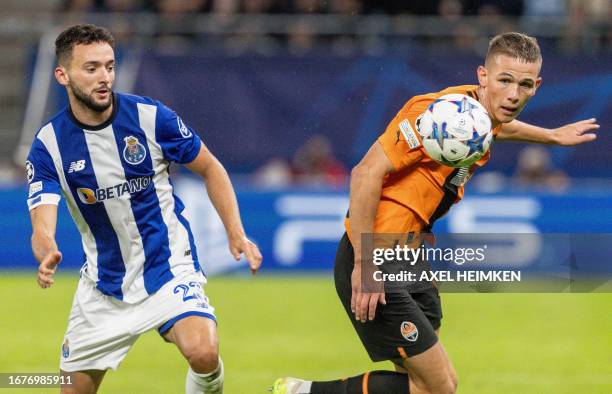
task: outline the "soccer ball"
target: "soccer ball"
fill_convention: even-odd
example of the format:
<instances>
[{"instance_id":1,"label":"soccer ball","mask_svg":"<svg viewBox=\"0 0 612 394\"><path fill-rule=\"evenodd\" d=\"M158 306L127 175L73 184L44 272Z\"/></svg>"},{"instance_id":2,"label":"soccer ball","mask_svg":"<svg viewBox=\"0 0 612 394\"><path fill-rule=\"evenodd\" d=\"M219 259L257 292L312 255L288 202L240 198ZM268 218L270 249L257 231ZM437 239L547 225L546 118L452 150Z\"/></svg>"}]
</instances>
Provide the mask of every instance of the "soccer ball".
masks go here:
<instances>
[{"instance_id":1,"label":"soccer ball","mask_svg":"<svg viewBox=\"0 0 612 394\"><path fill-rule=\"evenodd\" d=\"M418 132L422 137L423 146L428 155L438 163L455 168L469 166L478 161L488 150L492 140L491 121L486 110L476 99L460 94L449 94L436 99L417 120L416 124Z\"/></svg>"}]
</instances>

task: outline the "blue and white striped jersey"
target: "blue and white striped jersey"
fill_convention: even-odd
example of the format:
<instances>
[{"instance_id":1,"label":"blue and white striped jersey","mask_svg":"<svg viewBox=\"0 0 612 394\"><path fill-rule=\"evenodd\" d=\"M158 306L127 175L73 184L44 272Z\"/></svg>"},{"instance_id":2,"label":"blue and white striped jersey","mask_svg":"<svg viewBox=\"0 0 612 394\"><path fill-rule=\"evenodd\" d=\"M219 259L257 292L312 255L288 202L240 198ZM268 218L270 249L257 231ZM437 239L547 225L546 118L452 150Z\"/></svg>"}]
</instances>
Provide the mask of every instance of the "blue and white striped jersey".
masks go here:
<instances>
[{"instance_id":1,"label":"blue and white striped jersey","mask_svg":"<svg viewBox=\"0 0 612 394\"><path fill-rule=\"evenodd\" d=\"M103 293L128 303L136 303L155 292L174 277L189 272L201 272L191 230L183 203L174 193L169 174L170 162L188 163L194 160L201 148L201 140L171 109L156 101L139 96L115 93L113 111L109 119L95 128L78 122L68 106L37 132L26 165L29 184L28 206L30 210L42 204L58 204L61 192L80 234L85 255L85 263L82 274L96 282L96 287Z\"/></svg>"}]
</instances>

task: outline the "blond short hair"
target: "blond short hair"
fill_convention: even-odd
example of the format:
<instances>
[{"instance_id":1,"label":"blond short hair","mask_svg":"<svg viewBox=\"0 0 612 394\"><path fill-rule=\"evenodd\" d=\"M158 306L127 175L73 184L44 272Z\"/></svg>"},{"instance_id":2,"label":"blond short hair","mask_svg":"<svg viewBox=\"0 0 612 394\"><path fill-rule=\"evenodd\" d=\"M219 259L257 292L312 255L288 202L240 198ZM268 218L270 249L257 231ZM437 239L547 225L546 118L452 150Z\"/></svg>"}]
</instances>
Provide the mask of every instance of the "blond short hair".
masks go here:
<instances>
[{"instance_id":1,"label":"blond short hair","mask_svg":"<svg viewBox=\"0 0 612 394\"><path fill-rule=\"evenodd\" d=\"M535 63L542 60L541 52L536 38L517 32L509 32L495 36L490 40L485 62L487 62L495 56L498 55L505 55L527 63Z\"/></svg>"}]
</instances>

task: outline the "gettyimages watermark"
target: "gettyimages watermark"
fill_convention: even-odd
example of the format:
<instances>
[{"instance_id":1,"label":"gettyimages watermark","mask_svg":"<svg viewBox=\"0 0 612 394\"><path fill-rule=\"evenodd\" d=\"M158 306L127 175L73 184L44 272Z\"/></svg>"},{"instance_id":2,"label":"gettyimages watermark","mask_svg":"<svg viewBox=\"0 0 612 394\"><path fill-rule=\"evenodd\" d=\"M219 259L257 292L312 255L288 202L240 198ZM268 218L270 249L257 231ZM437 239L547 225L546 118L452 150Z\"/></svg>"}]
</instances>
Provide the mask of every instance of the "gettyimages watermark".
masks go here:
<instances>
[{"instance_id":1,"label":"gettyimages watermark","mask_svg":"<svg viewBox=\"0 0 612 394\"><path fill-rule=\"evenodd\" d=\"M612 234L588 234L584 233L564 234L444 234L440 235L408 233L402 234L362 234L361 243L361 279L363 292L418 292L433 287L446 292L612 292Z\"/></svg>"}]
</instances>

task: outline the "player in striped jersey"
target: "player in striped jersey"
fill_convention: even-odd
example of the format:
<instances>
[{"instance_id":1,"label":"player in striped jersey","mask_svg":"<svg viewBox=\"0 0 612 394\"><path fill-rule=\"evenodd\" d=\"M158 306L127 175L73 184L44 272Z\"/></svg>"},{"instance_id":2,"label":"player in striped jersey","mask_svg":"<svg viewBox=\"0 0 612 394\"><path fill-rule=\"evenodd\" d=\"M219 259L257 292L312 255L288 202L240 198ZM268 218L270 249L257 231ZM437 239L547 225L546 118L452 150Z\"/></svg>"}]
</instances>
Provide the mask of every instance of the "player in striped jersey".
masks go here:
<instances>
[{"instance_id":1,"label":"player in striped jersey","mask_svg":"<svg viewBox=\"0 0 612 394\"><path fill-rule=\"evenodd\" d=\"M464 186L472 173L488 161L489 153L469 168L456 169L440 165L427 156L417 132L419 117L435 99L450 93L468 95L478 100L488 111L497 140L509 140L562 145L574 145L594 140L596 135L588 132L599 128L594 119L573 123L551 131L514 120L542 83L539 75L542 59L536 39L520 33L505 33L492 39L484 65L477 69L479 85L466 85L451 87L436 93L415 96L406 103L351 174L350 211L346 221L346 232L340 242L335 263L335 282L338 295L363 345L373 361L391 360L397 372L373 371L350 378L324 382L287 378L279 379L274 383L273 394L434 394L454 394L457 387L457 375L438 337L442 314L440 299L437 288L430 282L417 287L405 282L403 288L385 292L381 287L372 292L364 290L362 272L373 272L371 267L362 267L362 261L369 261L362 254L362 234L409 234L430 233L432 225L463 197Z\"/></svg>"},{"instance_id":2,"label":"player in striped jersey","mask_svg":"<svg viewBox=\"0 0 612 394\"><path fill-rule=\"evenodd\" d=\"M115 75L114 40L110 32L94 25L77 25L64 30L56 40L57 67L55 71L56 80L67 89L70 104L44 125L36 135L26 164L29 187L28 204L33 225L32 248L39 265L38 284L46 289L53 284L53 276L62 257L54 238L57 218L57 205L62 194L81 236L85 259L62 347L60 366L64 373L73 373L74 386L61 388L63 393L96 393L107 369L116 369L140 334L156 328L164 339L175 344L190 364L185 384L187 393L221 393L223 389L223 365L219 357L214 310L202 290L206 280L198 259L186 209L173 190L169 175L170 162L180 163L204 178L210 198L226 228L231 252L237 260L244 253L253 272L259 268L262 258L257 246L246 238L233 188L226 171L193 131L171 109L152 99L113 92L112 88Z\"/></svg>"}]
</instances>

